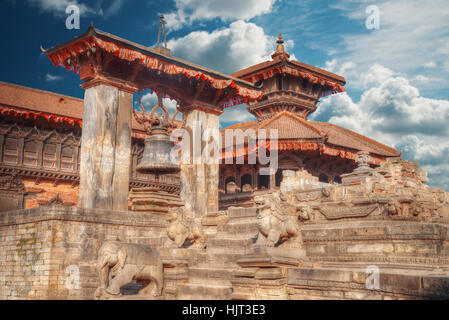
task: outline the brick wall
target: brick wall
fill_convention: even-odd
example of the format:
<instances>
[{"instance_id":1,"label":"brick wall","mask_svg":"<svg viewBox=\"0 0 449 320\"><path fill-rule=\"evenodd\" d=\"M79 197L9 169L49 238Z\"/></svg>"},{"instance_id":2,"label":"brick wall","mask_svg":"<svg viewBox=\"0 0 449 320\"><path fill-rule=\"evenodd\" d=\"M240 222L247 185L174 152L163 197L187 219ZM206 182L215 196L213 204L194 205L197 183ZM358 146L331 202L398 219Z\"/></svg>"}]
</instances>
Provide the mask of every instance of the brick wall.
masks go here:
<instances>
[{"instance_id":1,"label":"brick wall","mask_svg":"<svg viewBox=\"0 0 449 320\"><path fill-rule=\"evenodd\" d=\"M78 201L78 185L73 186L72 183L65 182L61 182L56 184L52 181L42 181L36 184L36 179L26 179L26 178L22 180L26 188L25 192L28 194L25 200L25 209L30 209L39 207L40 205L44 205L54 198L59 194L60 199L63 201L64 205L71 206L76 206Z\"/></svg>"}]
</instances>

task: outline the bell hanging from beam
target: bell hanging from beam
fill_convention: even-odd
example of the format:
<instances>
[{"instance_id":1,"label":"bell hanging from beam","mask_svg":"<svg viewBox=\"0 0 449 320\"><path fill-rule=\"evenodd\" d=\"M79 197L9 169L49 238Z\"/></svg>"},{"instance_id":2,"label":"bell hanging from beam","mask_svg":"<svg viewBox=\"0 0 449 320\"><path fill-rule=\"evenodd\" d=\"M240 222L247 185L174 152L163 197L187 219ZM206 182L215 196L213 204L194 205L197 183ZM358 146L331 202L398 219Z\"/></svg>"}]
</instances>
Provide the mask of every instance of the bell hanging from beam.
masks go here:
<instances>
[{"instance_id":1,"label":"bell hanging from beam","mask_svg":"<svg viewBox=\"0 0 449 320\"><path fill-rule=\"evenodd\" d=\"M136 168L137 171L143 173L151 173L157 175L167 173L174 173L180 171L180 167L175 161L171 159L171 152L175 142L170 141L168 133L169 122L168 121L169 118L168 113L162 103L162 99L158 98L158 104L152 111L152 116L154 120L151 126L151 135L145 139L145 146L142 159ZM159 114L154 115L154 111L160 107L165 113L165 118L163 115Z\"/></svg>"}]
</instances>

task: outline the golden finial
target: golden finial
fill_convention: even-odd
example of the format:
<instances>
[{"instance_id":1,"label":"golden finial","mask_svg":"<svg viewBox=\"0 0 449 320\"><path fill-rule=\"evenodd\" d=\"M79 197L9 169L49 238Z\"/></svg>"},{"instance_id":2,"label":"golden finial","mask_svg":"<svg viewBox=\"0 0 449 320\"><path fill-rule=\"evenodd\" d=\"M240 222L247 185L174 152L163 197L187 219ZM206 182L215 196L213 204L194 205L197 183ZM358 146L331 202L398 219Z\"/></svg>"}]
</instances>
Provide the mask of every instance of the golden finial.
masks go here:
<instances>
[{"instance_id":1,"label":"golden finial","mask_svg":"<svg viewBox=\"0 0 449 320\"><path fill-rule=\"evenodd\" d=\"M284 47L284 40L282 39L282 35L280 32L278 37L277 44L278 44L277 47L276 52L281 52L281 53L285 52Z\"/></svg>"},{"instance_id":2,"label":"golden finial","mask_svg":"<svg viewBox=\"0 0 449 320\"><path fill-rule=\"evenodd\" d=\"M284 40L282 39L282 35L280 32L278 38L277 42L277 46L276 51L272 56L273 59L276 60L285 60L289 59L290 55L286 52L285 51L284 44Z\"/></svg>"}]
</instances>

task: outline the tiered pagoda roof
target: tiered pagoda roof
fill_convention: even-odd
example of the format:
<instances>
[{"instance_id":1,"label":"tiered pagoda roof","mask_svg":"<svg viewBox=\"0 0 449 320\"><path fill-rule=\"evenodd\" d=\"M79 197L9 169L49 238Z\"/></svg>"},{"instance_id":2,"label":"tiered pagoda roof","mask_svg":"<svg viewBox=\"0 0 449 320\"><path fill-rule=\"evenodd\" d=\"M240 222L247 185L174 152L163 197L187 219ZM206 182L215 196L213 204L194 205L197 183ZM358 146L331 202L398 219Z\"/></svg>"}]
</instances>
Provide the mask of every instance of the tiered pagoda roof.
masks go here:
<instances>
[{"instance_id":1,"label":"tiered pagoda roof","mask_svg":"<svg viewBox=\"0 0 449 320\"><path fill-rule=\"evenodd\" d=\"M327 71L298 61L290 60L290 55L285 51L281 34L279 36L277 50L272 56L273 61L267 61L233 73L232 77L237 77L263 86L264 95L261 100L249 103L247 109L256 117L256 121L241 123L229 127L226 129L240 129L244 131L251 129L256 131L262 129L278 129L278 147L280 151L287 150L299 150L304 151L317 150L321 154L355 160L358 151L369 151L372 158L372 164L378 165L388 157L399 157L398 151L383 144L347 129L328 123L310 121L306 118L316 110L320 98L329 95L344 92L345 78ZM247 150L236 150L236 154Z\"/></svg>"},{"instance_id":2,"label":"tiered pagoda roof","mask_svg":"<svg viewBox=\"0 0 449 320\"><path fill-rule=\"evenodd\" d=\"M369 151L372 159L372 164L378 165L388 157L396 157L399 155L398 151L383 144L347 129L332 124L313 121L308 121L288 111L283 111L270 118L262 121L252 121L233 125L225 129L238 129L245 131L252 128L256 133L260 129L264 129L269 132L272 128L278 130L278 141L277 143L279 151L318 151L324 154L335 157L336 156L352 160L356 159L358 151ZM243 150L236 150L237 155L241 152L247 153L247 149ZM268 148L271 148L268 142Z\"/></svg>"}]
</instances>

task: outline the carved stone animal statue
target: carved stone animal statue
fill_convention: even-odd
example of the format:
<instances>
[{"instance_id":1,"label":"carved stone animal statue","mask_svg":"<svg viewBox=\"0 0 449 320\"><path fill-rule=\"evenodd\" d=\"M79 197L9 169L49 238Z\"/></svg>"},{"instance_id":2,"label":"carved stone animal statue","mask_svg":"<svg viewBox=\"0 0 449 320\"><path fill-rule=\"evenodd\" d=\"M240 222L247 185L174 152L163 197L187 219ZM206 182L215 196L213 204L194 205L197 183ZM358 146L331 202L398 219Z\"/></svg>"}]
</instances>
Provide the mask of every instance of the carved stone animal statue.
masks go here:
<instances>
[{"instance_id":1,"label":"carved stone animal statue","mask_svg":"<svg viewBox=\"0 0 449 320\"><path fill-rule=\"evenodd\" d=\"M312 217L312 215L313 209L308 206L300 206L298 207L297 208L297 212L299 213L299 217L298 218L302 221L307 221L311 219Z\"/></svg>"},{"instance_id":2,"label":"carved stone animal statue","mask_svg":"<svg viewBox=\"0 0 449 320\"><path fill-rule=\"evenodd\" d=\"M388 209L388 214L392 216L400 215L401 213L401 207L398 201L394 200L388 201L388 205L387 203Z\"/></svg>"},{"instance_id":3,"label":"carved stone animal statue","mask_svg":"<svg viewBox=\"0 0 449 320\"><path fill-rule=\"evenodd\" d=\"M287 216L282 214L281 200L278 194L274 193L255 197L254 201L259 211L258 220L258 224L259 232L256 244L261 246L274 247L276 243L280 240L284 241L296 236L299 234L299 226L297 222L297 217Z\"/></svg>"},{"instance_id":4,"label":"carved stone animal statue","mask_svg":"<svg viewBox=\"0 0 449 320\"><path fill-rule=\"evenodd\" d=\"M144 245L115 242L105 242L100 249L98 254L97 267L100 280L100 287L95 291L95 299L106 298L112 296L121 296L120 289L134 280L142 283L144 287L139 293L139 295L146 295L150 294L150 288L153 287L152 296L161 296L163 287L163 263L158 251Z\"/></svg>"},{"instance_id":5,"label":"carved stone animal statue","mask_svg":"<svg viewBox=\"0 0 449 320\"><path fill-rule=\"evenodd\" d=\"M197 248L205 248L206 244L205 237L202 226L191 218L186 217L185 210L184 206L179 208L171 209L168 213L172 215L169 219L169 225L167 229L167 233L169 238L173 241L175 246L179 248L183 246L185 242L189 241L193 243L192 247Z\"/></svg>"}]
</instances>

